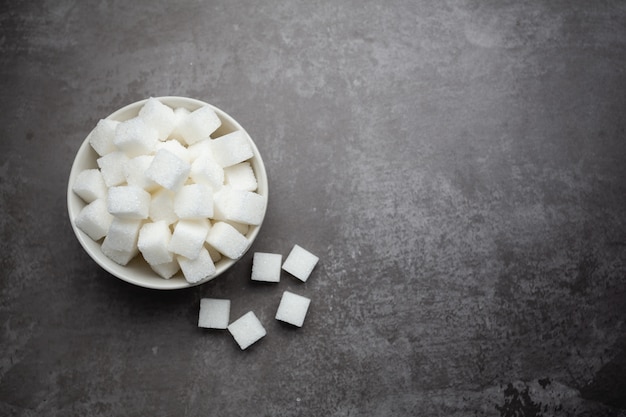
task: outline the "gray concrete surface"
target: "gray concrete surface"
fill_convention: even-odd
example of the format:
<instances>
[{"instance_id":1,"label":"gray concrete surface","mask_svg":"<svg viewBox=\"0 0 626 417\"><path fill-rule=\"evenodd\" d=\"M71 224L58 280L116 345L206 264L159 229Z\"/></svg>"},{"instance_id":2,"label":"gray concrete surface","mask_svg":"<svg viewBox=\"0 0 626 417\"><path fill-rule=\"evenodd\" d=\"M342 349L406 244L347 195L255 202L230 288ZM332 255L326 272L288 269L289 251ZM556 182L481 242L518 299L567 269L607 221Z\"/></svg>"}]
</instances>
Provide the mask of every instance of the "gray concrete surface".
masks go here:
<instances>
[{"instance_id":1,"label":"gray concrete surface","mask_svg":"<svg viewBox=\"0 0 626 417\"><path fill-rule=\"evenodd\" d=\"M614 1L388 1L303 2L255 1L58 1L4 2L0 8L0 227L0 414L8 416L402 416L626 416L626 2ZM96 121L135 99L164 95L190 96L207 101L230 113L250 132L264 156L271 182L269 211L258 241L232 273L199 287L172 293L135 288L107 274L86 256L73 235L66 213L65 192L73 155ZM231 298L233 319L252 309L267 327L268 336L248 350L241 352L228 333L196 328L200 297ZM284 274L279 285L255 285L249 281L252 251L287 253L296 242L322 258L305 285ZM311 310L301 330L282 325L272 318L283 290L290 290L312 298Z\"/></svg>"}]
</instances>

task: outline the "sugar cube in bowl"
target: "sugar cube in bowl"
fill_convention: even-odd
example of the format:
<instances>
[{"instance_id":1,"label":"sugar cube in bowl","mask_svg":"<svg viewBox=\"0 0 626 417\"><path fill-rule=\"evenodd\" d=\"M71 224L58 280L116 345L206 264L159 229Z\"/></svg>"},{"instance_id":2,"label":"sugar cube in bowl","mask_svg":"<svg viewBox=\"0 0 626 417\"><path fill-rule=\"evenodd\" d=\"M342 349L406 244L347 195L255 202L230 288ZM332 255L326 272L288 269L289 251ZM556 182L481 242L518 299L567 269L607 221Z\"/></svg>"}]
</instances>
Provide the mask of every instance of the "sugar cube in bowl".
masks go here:
<instances>
[{"instance_id":1,"label":"sugar cube in bowl","mask_svg":"<svg viewBox=\"0 0 626 417\"><path fill-rule=\"evenodd\" d=\"M78 226L76 220L80 212L88 203L75 192L73 188L80 173L86 170L99 169L98 160L103 157L97 153L88 136L81 145L74 160L70 173L67 192L68 213L73 230L80 244L90 257L100 266L114 276L132 284L147 288L167 290L191 287L208 281L222 274L235 264L238 259L233 259L223 256L215 264L215 272L207 279L196 282L188 282L180 269L170 279L165 279L154 271L163 268L151 268L140 252L127 265L121 265L105 255L101 249L103 238L95 241ZM242 155L232 160L238 163L243 157L251 167L257 182L255 193L261 197L264 203L260 220L250 224L244 237L249 242L244 253L248 250L259 233L267 205L268 193L268 178L262 158L256 145L242 126L234 119L222 110L202 101L190 98L169 96L155 98L161 103L173 109L176 115L193 113L195 110L211 108L219 119L220 124L214 120L210 121L213 126L203 126L198 124L197 120L190 119L190 126L183 126L194 133L188 143L183 143L184 147L196 146L199 137L205 128L214 129L215 125L221 125L210 136L212 140L237 132L237 140L241 141L242 136L248 141L252 150L252 155ZM110 128L114 129L122 122L130 120L138 116L146 104L151 98L133 103L116 111L104 119ZM168 128L165 117L159 118L158 111L169 117L167 109L150 106L143 112L152 112L161 123L154 126L159 132L159 140L163 140ZM153 137L150 143L142 143L140 147L127 145L132 151L128 159L136 158L137 149L147 153L146 148L153 146ZM178 189L154 188L147 188L153 194L174 194ZM114 149L114 144L98 143L100 151ZM173 139L179 138L180 132L175 128L170 135ZM168 265L167 271L177 270L174 265ZM162 148L158 143L153 154ZM137 215L143 218L144 210ZM103 135L99 135L98 140L102 141ZM152 221L148 218L141 221L147 222Z\"/></svg>"}]
</instances>

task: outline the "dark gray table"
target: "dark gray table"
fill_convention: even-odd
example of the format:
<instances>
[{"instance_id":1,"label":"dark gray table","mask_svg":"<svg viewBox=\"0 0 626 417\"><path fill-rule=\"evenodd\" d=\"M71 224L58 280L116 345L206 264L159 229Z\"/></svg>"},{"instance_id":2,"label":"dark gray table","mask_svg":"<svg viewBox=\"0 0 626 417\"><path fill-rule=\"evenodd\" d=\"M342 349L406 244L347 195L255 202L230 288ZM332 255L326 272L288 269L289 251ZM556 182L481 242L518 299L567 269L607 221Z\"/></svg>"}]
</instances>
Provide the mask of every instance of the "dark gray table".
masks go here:
<instances>
[{"instance_id":1,"label":"dark gray table","mask_svg":"<svg viewBox=\"0 0 626 417\"><path fill-rule=\"evenodd\" d=\"M626 3L622 2L553 1L338 2L80 1L6 1L0 8L0 208L0 414L27 416L211 416L391 416L408 415L581 416L626 415ZM269 210L258 241L237 267L213 282L188 290L162 292L133 287L103 272L82 250L70 228L65 204L67 180L74 153L97 120L136 99L166 95L190 96L207 101L230 113L250 132L264 156L271 182ZM231 298L233 319L252 309L266 326L269 335L245 352L239 350L229 333L196 328L200 297ZM279 285L255 285L249 281L252 251L287 253L296 242L321 257L320 263L305 285L284 273ZM283 325L272 318L284 289L312 298L310 312L301 330Z\"/></svg>"}]
</instances>

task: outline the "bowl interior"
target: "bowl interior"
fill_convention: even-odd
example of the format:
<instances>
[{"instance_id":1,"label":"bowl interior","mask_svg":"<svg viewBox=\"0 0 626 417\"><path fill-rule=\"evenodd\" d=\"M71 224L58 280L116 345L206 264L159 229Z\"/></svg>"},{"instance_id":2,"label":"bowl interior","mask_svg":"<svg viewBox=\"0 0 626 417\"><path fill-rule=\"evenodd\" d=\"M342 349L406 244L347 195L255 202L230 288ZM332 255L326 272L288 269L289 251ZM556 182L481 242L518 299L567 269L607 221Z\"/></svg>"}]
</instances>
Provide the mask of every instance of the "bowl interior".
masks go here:
<instances>
[{"instance_id":1,"label":"bowl interior","mask_svg":"<svg viewBox=\"0 0 626 417\"><path fill-rule=\"evenodd\" d=\"M80 243L84 249L100 266L113 275L125 281L143 287L157 289L177 289L189 287L203 283L191 284L186 281L180 271L170 279L166 280L157 275L148 265L140 255L136 256L128 265L124 266L117 264L103 254L100 247L102 240L94 241L77 227L74 220L86 203L71 190L76 177L82 170L98 168L96 160L99 156L90 145L88 139L85 139L77 152L70 174L67 192L68 213L72 227ZM157 97L161 102L173 108L183 107L191 111L206 105L212 107L222 122L221 127L211 136L215 138L237 130L243 131L249 139L254 155L249 161L257 179L258 188L256 192L265 198L267 207L268 183L265 167L258 149L246 131L231 117L221 110L207 103L194 99L182 97ZM131 104L120 109L111 114L107 119L125 121L138 115L139 111L147 100L143 100ZM215 264L217 270L214 277L220 276L237 261L224 257ZM261 225L255 226L250 225L246 237L249 242L248 249L259 233Z\"/></svg>"}]
</instances>

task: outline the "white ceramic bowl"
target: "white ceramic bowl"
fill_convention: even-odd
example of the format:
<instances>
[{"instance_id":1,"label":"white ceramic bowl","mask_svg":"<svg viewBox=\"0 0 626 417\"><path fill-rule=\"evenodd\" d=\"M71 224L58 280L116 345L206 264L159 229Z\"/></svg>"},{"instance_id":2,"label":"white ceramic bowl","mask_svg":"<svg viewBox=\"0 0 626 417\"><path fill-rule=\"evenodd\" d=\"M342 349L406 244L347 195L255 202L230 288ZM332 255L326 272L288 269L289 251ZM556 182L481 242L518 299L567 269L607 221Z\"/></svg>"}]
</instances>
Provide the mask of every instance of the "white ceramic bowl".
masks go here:
<instances>
[{"instance_id":1,"label":"white ceramic bowl","mask_svg":"<svg viewBox=\"0 0 626 417\"><path fill-rule=\"evenodd\" d=\"M67 192L68 211L71 224L75 234L84 249L94 261L111 274L123 280L135 285L148 288L165 290L187 288L207 281L196 284L190 284L185 280L180 271L169 280L163 279L154 272L140 255L136 256L128 265L122 266L116 263L103 254L100 247L102 240L95 242L77 227L74 220L82 208L87 204L71 190L77 176L80 172L86 169L98 168L96 160L98 156L89 143L88 138L83 142L76 155L70 174ZM206 105L211 106L222 121L222 125L211 137L217 137L238 130L243 131L250 141L254 154L250 161L258 182L258 188L256 192L264 197L267 205L268 191L268 182L267 175L263 161L258 149L250 137L237 121L223 111L207 103L194 99L182 97L157 97L161 102L173 108L184 107L191 111ZM109 115L107 119L123 121L137 116L139 111L147 100L142 100L126 106ZM224 257L216 263L216 277L223 273L233 266L237 261ZM248 249L252 244L260 230L261 225L249 227L246 237L249 242Z\"/></svg>"}]
</instances>

